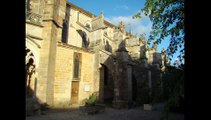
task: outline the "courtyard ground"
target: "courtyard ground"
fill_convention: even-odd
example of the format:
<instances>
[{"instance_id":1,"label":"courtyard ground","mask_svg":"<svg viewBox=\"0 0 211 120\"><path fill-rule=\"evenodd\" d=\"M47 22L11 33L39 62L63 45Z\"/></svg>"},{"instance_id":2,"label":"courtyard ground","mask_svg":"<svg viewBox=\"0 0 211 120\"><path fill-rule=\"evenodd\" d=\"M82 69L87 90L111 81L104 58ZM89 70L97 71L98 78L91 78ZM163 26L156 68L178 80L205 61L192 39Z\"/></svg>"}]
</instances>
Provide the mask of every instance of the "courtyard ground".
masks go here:
<instances>
[{"instance_id":1,"label":"courtyard ground","mask_svg":"<svg viewBox=\"0 0 211 120\"><path fill-rule=\"evenodd\" d=\"M121 110L110 108L112 107L106 107L105 111L97 114L91 115L82 114L79 109L76 108L63 111L59 110L48 110L45 115L30 116L26 117L26 120L160 120L161 115L161 111L163 108L161 104L157 104L154 108L156 108L152 111L144 111L142 106L130 109L119 109ZM169 113L169 120L184 120L184 116L183 114L175 113Z\"/></svg>"}]
</instances>

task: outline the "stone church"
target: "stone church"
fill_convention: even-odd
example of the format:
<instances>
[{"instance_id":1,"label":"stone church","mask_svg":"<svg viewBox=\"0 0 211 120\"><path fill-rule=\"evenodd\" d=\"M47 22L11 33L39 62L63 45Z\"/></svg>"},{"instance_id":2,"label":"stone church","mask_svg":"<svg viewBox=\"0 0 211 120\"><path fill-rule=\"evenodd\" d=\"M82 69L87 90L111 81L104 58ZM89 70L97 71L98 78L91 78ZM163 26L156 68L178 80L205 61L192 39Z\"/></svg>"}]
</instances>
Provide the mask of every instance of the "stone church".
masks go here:
<instances>
[{"instance_id":1,"label":"stone church","mask_svg":"<svg viewBox=\"0 0 211 120\"><path fill-rule=\"evenodd\" d=\"M26 43L25 48L26 54L25 58L26 78L26 99L35 98L41 103L46 103L53 107L61 107L75 104L79 105L83 104L84 99L88 98L91 94L95 93L97 96L97 101L100 103L111 102L115 108L115 106L122 106L132 102L138 102L142 100L142 95L145 93L141 90L145 87L152 88L160 83L162 76L162 72L169 63L164 50L160 53L157 50L157 45L155 44L150 48L144 35L133 35L125 30L124 22L120 22L118 26L115 25L105 20L103 10L99 15L95 15L65 0L26 0Z\"/></svg>"}]
</instances>

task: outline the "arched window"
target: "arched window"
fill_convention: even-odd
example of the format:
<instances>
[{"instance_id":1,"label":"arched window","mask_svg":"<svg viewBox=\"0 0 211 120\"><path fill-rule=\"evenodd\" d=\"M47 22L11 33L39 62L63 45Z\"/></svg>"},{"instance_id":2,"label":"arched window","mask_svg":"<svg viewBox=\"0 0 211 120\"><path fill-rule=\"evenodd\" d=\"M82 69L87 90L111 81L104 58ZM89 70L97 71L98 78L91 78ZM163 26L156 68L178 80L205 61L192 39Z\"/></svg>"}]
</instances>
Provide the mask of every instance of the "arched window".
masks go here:
<instances>
[{"instance_id":1,"label":"arched window","mask_svg":"<svg viewBox=\"0 0 211 120\"><path fill-rule=\"evenodd\" d=\"M68 5L66 5L65 19L63 21L62 35L62 42L64 43L68 43L68 36L69 26L69 22L70 10L70 6Z\"/></svg>"},{"instance_id":2,"label":"arched window","mask_svg":"<svg viewBox=\"0 0 211 120\"><path fill-rule=\"evenodd\" d=\"M85 26L87 27L85 28L91 29L91 25L88 23L87 22Z\"/></svg>"},{"instance_id":3,"label":"arched window","mask_svg":"<svg viewBox=\"0 0 211 120\"><path fill-rule=\"evenodd\" d=\"M108 85L108 75L109 77L108 70L108 69L105 65L104 67L104 85Z\"/></svg>"},{"instance_id":4,"label":"arched window","mask_svg":"<svg viewBox=\"0 0 211 120\"><path fill-rule=\"evenodd\" d=\"M105 30L104 35L107 36L108 36L108 34Z\"/></svg>"},{"instance_id":5,"label":"arched window","mask_svg":"<svg viewBox=\"0 0 211 120\"><path fill-rule=\"evenodd\" d=\"M62 33L62 41L63 43L67 43L67 33L68 35L67 31L68 33L68 28L67 21L65 20L63 20L63 24Z\"/></svg>"},{"instance_id":6,"label":"arched window","mask_svg":"<svg viewBox=\"0 0 211 120\"><path fill-rule=\"evenodd\" d=\"M76 53L75 51L74 56L74 63L73 67L74 65L73 72L73 79L79 79L80 78L80 74L81 60L81 53Z\"/></svg>"}]
</instances>

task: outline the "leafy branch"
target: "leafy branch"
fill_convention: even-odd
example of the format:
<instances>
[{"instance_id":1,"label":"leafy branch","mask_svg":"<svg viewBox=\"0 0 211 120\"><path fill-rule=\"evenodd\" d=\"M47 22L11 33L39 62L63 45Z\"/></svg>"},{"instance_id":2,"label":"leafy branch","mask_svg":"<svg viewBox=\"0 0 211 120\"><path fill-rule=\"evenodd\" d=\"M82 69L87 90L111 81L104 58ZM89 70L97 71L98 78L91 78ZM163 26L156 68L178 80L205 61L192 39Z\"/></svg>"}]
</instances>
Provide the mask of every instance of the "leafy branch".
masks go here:
<instances>
[{"instance_id":1,"label":"leafy branch","mask_svg":"<svg viewBox=\"0 0 211 120\"><path fill-rule=\"evenodd\" d=\"M148 41L151 42L153 42L155 44L160 44L161 42L162 41L169 36L170 36L170 43L167 49L167 55L173 57L173 55L178 49L178 48L182 49L178 52L180 52L179 59L184 59L184 11L184 0L146 0L144 8L139 12L133 16L134 20L136 18L142 18L142 13L147 16L149 16L150 19L153 23L152 27L152 31L150 33Z\"/></svg>"}]
</instances>

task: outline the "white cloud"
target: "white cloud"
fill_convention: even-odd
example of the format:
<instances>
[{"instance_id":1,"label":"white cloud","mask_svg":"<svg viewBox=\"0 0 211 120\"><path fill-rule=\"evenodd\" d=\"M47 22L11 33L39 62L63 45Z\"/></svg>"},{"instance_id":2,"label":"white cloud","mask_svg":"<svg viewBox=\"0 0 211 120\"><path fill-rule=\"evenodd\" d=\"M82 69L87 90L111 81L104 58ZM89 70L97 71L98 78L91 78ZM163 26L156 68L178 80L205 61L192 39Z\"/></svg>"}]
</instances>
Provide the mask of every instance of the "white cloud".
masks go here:
<instances>
[{"instance_id":1,"label":"white cloud","mask_svg":"<svg viewBox=\"0 0 211 120\"><path fill-rule=\"evenodd\" d=\"M114 24L118 26L120 21L123 21L125 23L126 29L129 32L131 29L131 33L134 34L138 33L138 35L145 33L146 35L146 36L150 33L152 25L152 23L149 18L149 17L142 15L144 16L140 19L134 19L133 20L132 15L130 16L114 16L107 18L105 18L105 19Z\"/></svg>"}]
</instances>

